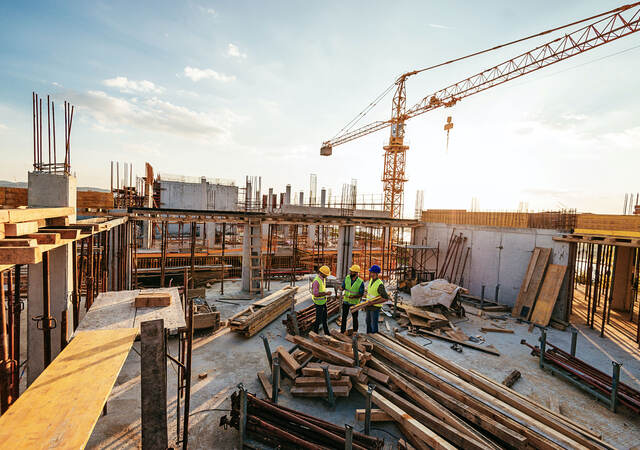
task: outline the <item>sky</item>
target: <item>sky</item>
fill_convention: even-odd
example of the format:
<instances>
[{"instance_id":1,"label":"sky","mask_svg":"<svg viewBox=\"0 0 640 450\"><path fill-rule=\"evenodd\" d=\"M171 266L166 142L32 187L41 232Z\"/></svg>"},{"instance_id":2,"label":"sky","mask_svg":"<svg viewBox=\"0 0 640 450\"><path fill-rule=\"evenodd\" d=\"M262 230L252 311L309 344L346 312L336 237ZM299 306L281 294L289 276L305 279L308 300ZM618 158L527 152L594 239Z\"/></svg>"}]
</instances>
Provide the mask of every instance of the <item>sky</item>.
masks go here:
<instances>
[{"instance_id":1,"label":"sky","mask_svg":"<svg viewBox=\"0 0 640 450\"><path fill-rule=\"evenodd\" d=\"M0 180L26 181L33 157L31 94L52 95L60 119L64 99L74 103L71 165L80 186L110 188L110 161L130 162L140 177L147 161L161 174L230 179L243 186L246 175L261 175L263 187L308 191L310 173L317 174L318 185L338 194L343 184L356 178L359 192L381 198L383 149L390 131L384 130L334 148L332 157L319 156L319 148L404 72L422 68L613 9L623 3L608 0L516 2L510 1L360 1L342 2L268 1L125 1L1 2L0 11ZM480 210L517 210L522 204L534 211L568 208L601 213L620 213L626 192L640 192L636 177L640 161L640 110L637 75L640 71L640 33L636 33L461 101L453 108L440 108L407 121L407 182L405 188L405 215L413 215L416 190L424 190L424 208L469 209L474 197ZM411 77L407 83L407 104L412 105L431 93L560 36L558 32ZM385 97L360 124L391 118L391 96ZM447 151L443 126L448 115L454 122ZM59 119L57 135L64 135Z\"/></svg>"}]
</instances>

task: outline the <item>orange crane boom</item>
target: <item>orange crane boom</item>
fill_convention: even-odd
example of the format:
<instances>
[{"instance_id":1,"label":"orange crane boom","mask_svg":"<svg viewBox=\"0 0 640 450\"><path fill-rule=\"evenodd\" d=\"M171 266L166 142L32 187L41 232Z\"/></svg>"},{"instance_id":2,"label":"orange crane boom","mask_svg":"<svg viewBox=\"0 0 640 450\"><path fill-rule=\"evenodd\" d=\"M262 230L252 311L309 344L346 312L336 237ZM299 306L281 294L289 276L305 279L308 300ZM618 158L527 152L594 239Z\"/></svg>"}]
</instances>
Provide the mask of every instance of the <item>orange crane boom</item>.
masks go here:
<instances>
[{"instance_id":1,"label":"orange crane boom","mask_svg":"<svg viewBox=\"0 0 640 450\"><path fill-rule=\"evenodd\" d=\"M322 143L320 154L324 156L330 156L334 147L386 128L391 127L388 145L384 146L384 166L382 179L383 185L385 210L390 211L393 218L400 218L402 214L406 159L406 152L409 147L404 145L405 123L408 119L442 107L451 107L464 98L515 79L636 32L640 30L640 1L617 8L609 15L577 30L565 35L435 92L425 97L408 110L406 106L406 79L427 69L408 72L401 75L395 82L395 91L392 104L392 118L385 121L376 121L353 130L346 129L335 137Z\"/></svg>"}]
</instances>

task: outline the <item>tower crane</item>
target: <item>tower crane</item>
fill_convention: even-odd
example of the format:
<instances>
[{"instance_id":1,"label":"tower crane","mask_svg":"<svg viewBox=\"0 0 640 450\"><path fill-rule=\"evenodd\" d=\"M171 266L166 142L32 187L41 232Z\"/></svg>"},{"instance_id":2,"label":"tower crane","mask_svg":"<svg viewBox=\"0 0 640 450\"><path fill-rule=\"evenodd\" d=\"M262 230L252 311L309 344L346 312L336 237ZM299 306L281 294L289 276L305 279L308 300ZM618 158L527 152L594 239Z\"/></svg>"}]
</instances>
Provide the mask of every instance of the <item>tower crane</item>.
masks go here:
<instances>
[{"instance_id":1,"label":"tower crane","mask_svg":"<svg viewBox=\"0 0 640 450\"><path fill-rule=\"evenodd\" d=\"M382 178L384 197L384 208L391 213L391 217L400 218L402 214L406 160L406 153L409 148L404 142L406 121L412 118L441 107L452 107L462 99L523 76L634 33L640 30L640 2L620 6L615 9L553 29L427 68L411 71L400 75L388 89L331 139L323 142L320 151L323 156L331 155L335 147L386 128L391 128L388 144L384 146L384 165ZM406 83L409 78L430 69L454 62L544 34L591 20L594 22L562 36L424 97L414 106L407 108ZM376 121L354 129L355 124L392 89L394 89L391 119L383 121Z\"/></svg>"}]
</instances>

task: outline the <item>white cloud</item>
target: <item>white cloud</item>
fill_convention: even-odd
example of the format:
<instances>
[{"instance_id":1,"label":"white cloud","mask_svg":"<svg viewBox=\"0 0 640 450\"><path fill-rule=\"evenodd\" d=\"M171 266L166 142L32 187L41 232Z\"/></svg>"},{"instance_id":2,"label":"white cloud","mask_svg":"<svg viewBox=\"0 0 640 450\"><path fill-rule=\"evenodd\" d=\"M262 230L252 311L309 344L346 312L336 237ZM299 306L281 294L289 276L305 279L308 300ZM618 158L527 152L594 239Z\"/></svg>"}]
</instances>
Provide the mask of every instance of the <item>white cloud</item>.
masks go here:
<instances>
[{"instance_id":1,"label":"white cloud","mask_svg":"<svg viewBox=\"0 0 640 450\"><path fill-rule=\"evenodd\" d=\"M205 11L206 12L211 15L215 16L217 14L215 10L212 8L206 8Z\"/></svg>"},{"instance_id":2,"label":"white cloud","mask_svg":"<svg viewBox=\"0 0 640 450\"><path fill-rule=\"evenodd\" d=\"M8 130L8 127L5 125L1 123L0 124L0 132L5 131L3 130Z\"/></svg>"},{"instance_id":3,"label":"white cloud","mask_svg":"<svg viewBox=\"0 0 640 450\"><path fill-rule=\"evenodd\" d=\"M123 132L122 126L161 132L196 139L204 139L208 141L229 139L231 127L243 119L231 111L207 112L200 112L156 98L139 99L135 102L125 99L112 96L102 91L89 91L85 93L68 93L74 103L87 112L95 122L93 127L101 131L116 132Z\"/></svg>"},{"instance_id":4,"label":"white cloud","mask_svg":"<svg viewBox=\"0 0 640 450\"><path fill-rule=\"evenodd\" d=\"M431 23L430 22L429 27L441 29L452 29L449 27L444 25Z\"/></svg>"},{"instance_id":5,"label":"white cloud","mask_svg":"<svg viewBox=\"0 0 640 450\"><path fill-rule=\"evenodd\" d=\"M227 52L227 56L239 59L245 59L247 58L247 54L240 51L239 47L231 43L228 44Z\"/></svg>"},{"instance_id":6,"label":"white cloud","mask_svg":"<svg viewBox=\"0 0 640 450\"><path fill-rule=\"evenodd\" d=\"M119 76L114 78L104 80L103 83L106 86L118 89L124 93L149 93L158 94L163 92L165 89L148 80L134 81L122 76Z\"/></svg>"},{"instance_id":7,"label":"white cloud","mask_svg":"<svg viewBox=\"0 0 640 450\"><path fill-rule=\"evenodd\" d=\"M216 71L212 69L201 69L193 67L187 66L184 69L184 75L190 79L195 82L205 79L213 79L224 83L233 81L237 78L232 75L227 75Z\"/></svg>"}]
</instances>

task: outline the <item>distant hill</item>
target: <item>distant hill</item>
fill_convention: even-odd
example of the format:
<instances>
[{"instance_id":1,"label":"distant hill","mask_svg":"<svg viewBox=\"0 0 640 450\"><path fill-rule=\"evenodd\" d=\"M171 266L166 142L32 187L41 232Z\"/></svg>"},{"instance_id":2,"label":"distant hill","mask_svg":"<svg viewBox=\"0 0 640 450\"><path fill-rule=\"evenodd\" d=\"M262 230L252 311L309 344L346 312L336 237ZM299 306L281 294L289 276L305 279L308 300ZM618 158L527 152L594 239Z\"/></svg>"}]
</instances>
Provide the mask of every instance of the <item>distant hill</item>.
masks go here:
<instances>
[{"instance_id":1,"label":"distant hill","mask_svg":"<svg viewBox=\"0 0 640 450\"><path fill-rule=\"evenodd\" d=\"M5 180L0 180L0 187L19 188L28 188L28 182L13 182ZM106 192L110 192L110 190L101 188L86 186L77 187L77 191L89 191Z\"/></svg>"}]
</instances>

